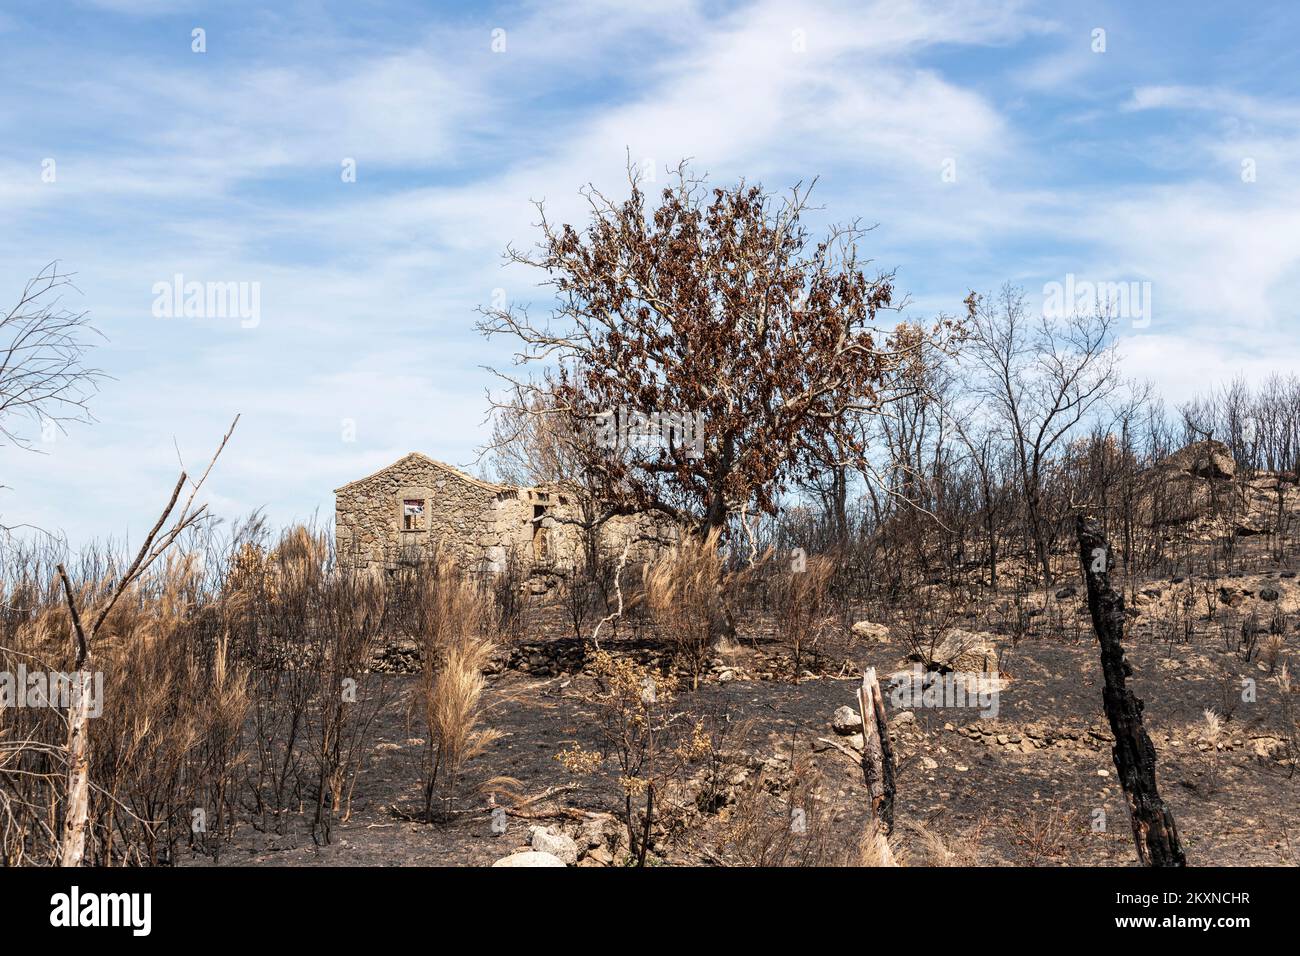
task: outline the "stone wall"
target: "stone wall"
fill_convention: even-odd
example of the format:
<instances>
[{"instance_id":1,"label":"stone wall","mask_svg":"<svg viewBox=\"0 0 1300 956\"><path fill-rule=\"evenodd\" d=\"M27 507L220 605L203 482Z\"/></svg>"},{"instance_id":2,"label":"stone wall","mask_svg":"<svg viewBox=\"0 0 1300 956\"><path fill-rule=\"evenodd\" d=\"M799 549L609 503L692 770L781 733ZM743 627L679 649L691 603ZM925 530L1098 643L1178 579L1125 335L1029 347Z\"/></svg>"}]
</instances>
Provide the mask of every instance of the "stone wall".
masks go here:
<instances>
[{"instance_id":1,"label":"stone wall","mask_svg":"<svg viewBox=\"0 0 1300 956\"><path fill-rule=\"evenodd\" d=\"M473 570L503 571L512 554L526 569L539 565L561 570L571 568L582 552L582 529L562 519L579 515L573 500L556 488L515 488L481 481L418 453L411 453L385 469L336 489L336 537L339 556L350 563L393 567L402 561L423 560L440 553ZM612 518L601 532L600 550L617 558L629 536L663 532L646 516ZM408 500L425 502L421 529L403 530L403 503ZM637 543L629 551L630 560L644 560L655 552L654 544Z\"/></svg>"},{"instance_id":2,"label":"stone wall","mask_svg":"<svg viewBox=\"0 0 1300 956\"><path fill-rule=\"evenodd\" d=\"M488 549L501 544L494 510L503 489L477 480L415 452L375 474L336 489L336 536L339 554L362 563L391 565L402 559L426 558L438 552L470 565L482 560ZM403 530L403 502L409 499L425 501L421 530Z\"/></svg>"}]
</instances>

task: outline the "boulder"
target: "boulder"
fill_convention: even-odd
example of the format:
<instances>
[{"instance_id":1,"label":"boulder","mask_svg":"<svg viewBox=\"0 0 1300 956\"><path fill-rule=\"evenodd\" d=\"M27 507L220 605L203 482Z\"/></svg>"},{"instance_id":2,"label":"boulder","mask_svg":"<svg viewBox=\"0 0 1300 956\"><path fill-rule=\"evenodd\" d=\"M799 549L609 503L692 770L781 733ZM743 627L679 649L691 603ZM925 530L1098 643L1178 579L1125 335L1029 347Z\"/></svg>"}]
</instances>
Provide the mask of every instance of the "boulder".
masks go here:
<instances>
[{"instance_id":1,"label":"boulder","mask_svg":"<svg viewBox=\"0 0 1300 956\"><path fill-rule=\"evenodd\" d=\"M953 628L946 632L942 639L935 646L923 645L910 654L909 659L919 661L930 669L943 672L998 673L998 651L992 635Z\"/></svg>"},{"instance_id":2,"label":"boulder","mask_svg":"<svg viewBox=\"0 0 1300 956\"><path fill-rule=\"evenodd\" d=\"M496 861L492 866L497 867L565 867L566 865L563 861L550 853L537 851L521 851Z\"/></svg>"},{"instance_id":3,"label":"boulder","mask_svg":"<svg viewBox=\"0 0 1300 956\"><path fill-rule=\"evenodd\" d=\"M839 736L850 736L862 731L862 721L857 711L848 706L840 706L834 713L831 724L833 731Z\"/></svg>"},{"instance_id":4,"label":"boulder","mask_svg":"<svg viewBox=\"0 0 1300 956\"><path fill-rule=\"evenodd\" d=\"M576 865L579 853L578 845L573 839L562 833L555 833L545 827L535 826L530 828L531 838L530 842L533 850L556 857L565 865Z\"/></svg>"},{"instance_id":5,"label":"boulder","mask_svg":"<svg viewBox=\"0 0 1300 956\"><path fill-rule=\"evenodd\" d=\"M1139 501L1139 512L1145 522L1154 526L1186 523L1211 515L1244 509L1246 501L1243 491L1229 480L1236 475L1236 465L1227 447L1217 441L1204 441L1191 444L1172 454L1143 474L1144 487Z\"/></svg>"},{"instance_id":6,"label":"boulder","mask_svg":"<svg viewBox=\"0 0 1300 956\"><path fill-rule=\"evenodd\" d=\"M1245 592L1239 589L1224 586L1220 586L1218 590L1218 597L1220 602L1229 607L1235 608L1241 606L1245 600L1246 596Z\"/></svg>"},{"instance_id":7,"label":"boulder","mask_svg":"<svg viewBox=\"0 0 1300 956\"><path fill-rule=\"evenodd\" d=\"M1259 591L1259 596L1263 601L1270 602L1277 601L1280 597L1280 592L1276 589L1269 587L1265 587Z\"/></svg>"},{"instance_id":8,"label":"boulder","mask_svg":"<svg viewBox=\"0 0 1300 956\"><path fill-rule=\"evenodd\" d=\"M852 635L860 639L882 643L888 643L890 639L890 632L888 626L868 621L858 621L851 628Z\"/></svg>"}]
</instances>

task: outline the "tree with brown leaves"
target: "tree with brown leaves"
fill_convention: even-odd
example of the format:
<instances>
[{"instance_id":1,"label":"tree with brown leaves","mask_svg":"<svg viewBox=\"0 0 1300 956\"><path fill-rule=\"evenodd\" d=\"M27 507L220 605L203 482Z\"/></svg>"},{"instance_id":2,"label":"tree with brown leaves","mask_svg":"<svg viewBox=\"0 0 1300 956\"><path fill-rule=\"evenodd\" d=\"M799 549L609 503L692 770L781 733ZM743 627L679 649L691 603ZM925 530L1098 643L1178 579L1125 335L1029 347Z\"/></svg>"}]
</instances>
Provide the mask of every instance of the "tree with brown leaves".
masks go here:
<instances>
[{"instance_id":1,"label":"tree with brown leaves","mask_svg":"<svg viewBox=\"0 0 1300 956\"><path fill-rule=\"evenodd\" d=\"M561 415L566 427L586 434L615 433L615 441L575 442L580 467L599 489L603 521L618 514L657 512L698 535L721 529L740 511L772 513L788 485L829 459L866 456L861 430L848 427L851 415L879 410L924 343L951 335L958 323L943 318L929 332L903 321L884 334L874 324L880 312L899 309L891 272L867 276L857 246L868 230L857 222L833 227L815 243L805 223L811 187L796 185L784 200L743 181L726 188L711 188L682 163L654 206L638 173L629 169L630 197L618 202L588 186L589 222L584 228L553 224L539 203L541 240L533 251L508 250L507 262L540 270L557 297L549 320L541 324L516 305L485 309L478 327L488 336L505 334L519 341L514 366L550 366L550 375L530 379L500 372L510 394L496 406L517 413Z\"/></svg>"}]
</instances>

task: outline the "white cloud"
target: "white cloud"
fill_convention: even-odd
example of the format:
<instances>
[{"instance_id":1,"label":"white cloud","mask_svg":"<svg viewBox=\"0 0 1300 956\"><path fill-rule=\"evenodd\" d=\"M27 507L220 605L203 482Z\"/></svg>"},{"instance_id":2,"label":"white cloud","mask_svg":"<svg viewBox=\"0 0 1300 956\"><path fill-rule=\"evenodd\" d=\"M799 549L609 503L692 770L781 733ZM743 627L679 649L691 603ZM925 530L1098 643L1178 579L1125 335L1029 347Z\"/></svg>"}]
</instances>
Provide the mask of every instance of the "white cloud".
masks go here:
<instances>
[{"instance_id":1,"label":"white cloud","mask_svg":"<svg viewBox=\"0 0 1300 956\"><path fill-rule=\"evenodd\" d=\"M586 218L578 187L590 181L621 196L625 160L652 159L659 169L687 156L722 182L744 176L776 189L820 173L827 218L880 221L871 252L926 288L917 307L956 309L967 288L1003 278L1056 279L1059 268L1108 280L1150 278L1154 285L1154 327L1124 340L1129 374L1150 374L1175 393L1244 367L1254 372L1296 359L1282 338L1300 271L1293 251L1300 206L1286 191L1300 151L1285 124L1297 112L1289 103L1188 86L1140 86L1124 109L1209 111L1201 136L1174 144L1183 165L1161 186L1068 181L1000 94L1065 90L1089 69L1087 56L1043 54L975 87L947 68L946 53L1061 40L1060 28L1019 3L748 3L718 15L708 4L626 5L608 0L556 8L537 3L465 23L413 28L384 45L324 33L262 61L196 57L180 67L100 56L68 92L64 78L22 80L45 94L51 127L0 166L0 200L12 214L0 274L6 289L55 254L80 272L87 304L113 339L100 358L117 376L95 406L103 424L75 430L46 457L6 455L6 483L18 490L0 499L0 514L61 526L81 537L140 529L175 476L174 435L194 460L205 455L237 410L246 416L212 486L226 516L267 503L276 522L332 509L331 489L415 448L464 465L478 440L490 376L478 366L508 363L509 344L477 339L473 309L501 285L513 301L538 298L534 276L499 267L504 246L534 241L537 198L562 222ZM199 279L261 281L264 319L256 330L150 318L150 285L177 272ZM1260 182L1240 183L1237 152L1259 157ZM40 184L39 157L58 157L59 183ZM497 24L508 30L508 53L491 54L488 30ZM356 157L360 181L341 183L339 161ZM357 442L341 441L341 418L356 420ZM956 159L958 182L941 182L941 162Z\"/></svg>"},{"instance_id":2,"label":"white cloud","mask_svg":"<svg viewBox=\"0 0 1300 956\"><path fill-rule=\"evenodd\" d=\"M1130 100L1123 105L1126 110L1135 111L1161 109L1206 111L1253 120L1282 123L1293 123L1300 118L1300 106L1273 102L1221 88L1180 85L1150 85L1135 89Z\"/></svg>"}]
</instances>

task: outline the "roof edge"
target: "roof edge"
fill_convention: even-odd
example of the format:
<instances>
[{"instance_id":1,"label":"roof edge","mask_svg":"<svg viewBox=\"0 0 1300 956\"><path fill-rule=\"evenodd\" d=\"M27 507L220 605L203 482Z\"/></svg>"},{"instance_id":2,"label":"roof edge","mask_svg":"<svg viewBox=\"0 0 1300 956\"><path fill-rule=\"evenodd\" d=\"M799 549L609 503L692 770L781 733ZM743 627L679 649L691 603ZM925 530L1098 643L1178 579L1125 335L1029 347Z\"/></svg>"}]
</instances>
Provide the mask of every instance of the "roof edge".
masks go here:
<instances>
[{"instance_id":1,"label":"roof edge","mask_svg":"<svg viewBox=\"0 0 1300 956\"><path fill-rule=\"evenodd\" d=\"M368 475L348 482L332 491L336 494L375 478L406 460L416 458L448 473L466 483L495 493L510 490L510 486L501 485L485 481L472 476L449 464L432 458L418 451L412 451Z\"/></svg>"}]
</instances>

